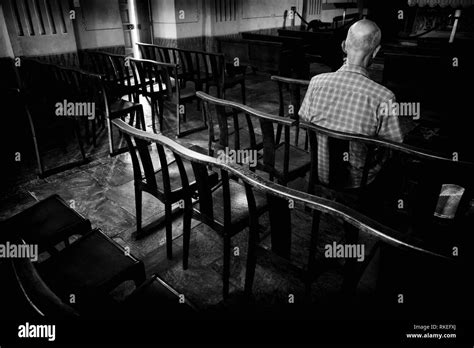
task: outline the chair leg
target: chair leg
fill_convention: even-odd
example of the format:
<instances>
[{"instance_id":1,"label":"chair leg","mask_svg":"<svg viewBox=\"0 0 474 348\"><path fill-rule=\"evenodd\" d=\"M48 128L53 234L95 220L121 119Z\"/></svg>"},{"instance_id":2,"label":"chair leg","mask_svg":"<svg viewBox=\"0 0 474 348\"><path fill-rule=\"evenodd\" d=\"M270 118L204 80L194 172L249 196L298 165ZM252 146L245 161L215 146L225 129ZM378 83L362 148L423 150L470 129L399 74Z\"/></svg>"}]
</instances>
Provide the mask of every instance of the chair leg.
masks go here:
<instances>
[{"instance_id":1,"label":"chair leg","mask_svg":"<svg viewBox=\"0 0 474 348\"><path fill-rule=\"evenodd\" d=\"M167 257L170 261L172 258L172 211L171 207L172 208L170 203L166 203L165 206L165 215L166 223L165 221L166 227L166 241Z\"/></svg>"},{"instance_id":2,"label":"chair leg","mask_svg":"<svg viewBox=\"0 0 474 348\"><path fill-rule=\"evenodd\" d=\"M229 287L230 269L230 265L231 243L231 238L228 234L224 234L224 250L223 271L223 296L225 300L228 297L229 293Z\"/></svg>"},{"instance_id":3,"label":"chair leg","mask_svg":"<svg viewBox=\"0 0 474 348\"><path fill-rule=\"evenodd\" d=\"M181 133L180 128L180 123L181 119L180 114L180 105L181 104L177 103L176 108L177 124L177 132L176 136L179 137L180 137Z\"/></svg>"},{"instance_id":4,"label":"chair leg","mask_svg":"<svg viewBox=\"0 0 474 348\"><path fill-rule=\"evenodd\" d=\"M136 215L137 235L138 238L141 235L142 231L142 191L140 187L136 185L135 186L135 195Z\"/></svg>"},{"instance_id":5,"label":"chair leg","mask_svg":"<svg viewBox=\"0 0 474 348\"><path fill-rule=\"evenodd\" d=\"M77 122L74 121L74 131L78 141L78 143L82 157L85 162L86 158L86 157L84 148L82 140L80 134L79 128Z\"/></svg>"},{"instance_id":6,"label":"chair leg","mask_svg":"<svg viewBox=\"0 0 474 348\"><path fill-rule=\"evenodd\" d=\"M159 114L158 112L159 120L159 128L160 132L163 132L163 128L164 110L164 102L162 98L161 98L159 99L158 100L158 108Z\"/></svg>"},{"instance_id":7,"label":"chair leg","mask_svg":"<svg viewBox=\"0 0 474 348\"><path fill-rule=\"evenodd\" d=\"M113 129L110 117L107 117L108 139L109 137L109 152L110 156L113 156L114 154L113 137Z\"/></svg>"},{"instance_id":8,"label":"chair leg","mask_svg":"<svg viewBox=\"0 0 474 348\"><path fill-rule=\"evenodd\" d=\"M153 98L151 98L150 102L151 110L152 128L154 133L157 133L155 122L156 122L156 104L156 100ZM161 112L158 113L161 114ZM159 116L160 118L162 117L160 116Z\"/></svg>"},{"instance_id":9,"label":"chair leg","mask_svg":"<svg viewBox=\"0 0 474 348\"><path fill-rule=\"evenodd\" d=\"M183 268L184 270L188 269L189 252L190 244L191 225L192 213L192 204L190 201L189 204L186 204L184 211L183 218Z\"/></svg>"}]
</instances>

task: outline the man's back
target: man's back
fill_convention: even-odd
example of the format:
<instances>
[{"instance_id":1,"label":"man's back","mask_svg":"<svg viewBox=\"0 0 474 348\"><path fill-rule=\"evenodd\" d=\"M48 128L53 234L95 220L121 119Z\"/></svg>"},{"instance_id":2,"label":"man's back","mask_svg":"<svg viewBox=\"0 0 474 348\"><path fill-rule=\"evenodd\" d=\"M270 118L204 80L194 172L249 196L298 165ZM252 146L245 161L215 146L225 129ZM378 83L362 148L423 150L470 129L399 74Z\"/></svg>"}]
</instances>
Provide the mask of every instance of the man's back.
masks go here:
<instances>
[{"instance_id":1,"label":"man's back","mask_svg":"<svg viewBox=\"0 0 474 348\"><path fill-rule=\"evenodd\" d=\"M391 91L371 80L368 76L367 70L360 66L346 64L336 72L318 75L312 79L299 113L302 119L326 128L347 133L375 136L389 140L400 142L404 140L399 123L399 118L395 115L381 115L381 109L387 110L387 105L395 102L395 96ZM364 146L357 144L351 143L349 161L351 165L351 177L346 187L359 187L366 150ZM329 172L329 163L327 143L327 137L318 137L319 178L323 182L328 182ZM374 162L369 174L368 183L372 181L382 165L383 159Z\"/></svg>"}]
</instances>

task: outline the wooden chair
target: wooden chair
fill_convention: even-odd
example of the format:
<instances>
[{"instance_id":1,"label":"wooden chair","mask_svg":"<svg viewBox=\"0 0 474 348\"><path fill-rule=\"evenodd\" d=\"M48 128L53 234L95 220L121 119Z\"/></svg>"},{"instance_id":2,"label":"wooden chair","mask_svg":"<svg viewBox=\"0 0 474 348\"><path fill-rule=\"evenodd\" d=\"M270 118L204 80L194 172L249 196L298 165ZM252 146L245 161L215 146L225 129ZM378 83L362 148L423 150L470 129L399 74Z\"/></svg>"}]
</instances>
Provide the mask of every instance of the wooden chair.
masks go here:
<instances>
[{"instance_id":1,"label":"wooden chair","mask_svg":"<svg viewBox=\"0 0 474 348\"><path fill-rule=\"evenodd\" d=\"M140 238L157 229L161 224L165 223L166 229L166 235L167 255L170 260L172 257L172 219L179 208L173 209L173 205L184 199L185 193L181 184L179 170L176 160L168 160L164 149L160 144L156 144L160 165L160 169L155 169L153 165L152 158L150 154L149 141L139 137L134 133L127 132L119 127L127 143L129 151L131 156L134 174L135 198L136 208L137 230L136 237ZM147 192L161 201L165 207L165 214L160 218L153 222L148 226L142 227L142 192ZM190 164L186 164L185 168L191 181L189 187L196 192L197 188L192 168ZM217 174L209 172L210 182L214 187L218 180Z\"/></svg>"},{"instance_id":2,"label":"wooden chair","mask_svg":"<svg viewBox=\"0 0 474 348\"><path fill-rule=\"evenodd\" d=\"M10 261L10 265L9 289L13 288L13 283L17 289L11 291L12 295L9 299L9 306L15 305L16 310L14 316L18 315L18 318L38 319L49 318L60 319L65 320L78 319L81 314L65 301L58 297L43 280L31 260L27 258L15 258ZM9 318L11 319L12 313L9 313Z\"/></svg>"},{"instance_id":3,"label":"wooden chair","mask_svg":"<svg viewBox=\"0 0 474 348\"><path fill-rule=\"evenodd\" d=\"M161 63L149 60L129 59L132 65L138 74L137 76L140 80L140 93L145 97L150 98L150 103L152 111L153 129L156 133L155 119L158 115L160 131L163 131L164 105L164 101L168 100L174 103L176 108L177 131L176 136L181 137L200 130L205 129L206 125L185 131L181 131L181 118L186 122L186 109L185 104L196 99L195 88L191 87L182 88L179 83L178 66L170 63Z\"/></svg>"},{"instance_id":4,"label":"wooden chair","mask_svg":"<svg viewBox=\"0 0 474 348\"><path fill-rule=\"evenodd\" d=\"M234 121L234 144L236 149L241 149L244 147L240 143L240 127L238 123L238 114L243 113L246 115L247 124L250 137L250 143L248 148L257 151L262 149L262 145L258 144L255 131L251 119L252 117L258 120L263 140L263 157L256 168L269 173L271 180L276 179L281 183L285 185L289 182L305 175L310 167L309 156L307 152L290 144L290 128L296 124L296 121L291 119L264 113L238 103L216 98L208 95L202 92L198 92L197 96L203 100L204 106L203 110L209 113L206 118L209 124L209 153L212 154L212 140L214 136L213 116L218 119L219 131L219 147L224 148L230 146L228 126L228 114L223 111L226 107L232 110L231 114ZM284 142L277 141L275 134L275 127L280 126L284 128ZM218 112L214 115L210 114L211 106L215 107Z\"/></svg>"},{"instance_id":5,"label":"wooden chair","mask_svg":"<svg viewBox=\"0 0 474 348\"><path fill-rule=\"evenodd\" d=\"M244 183L249 201L249 209L251 218L249 246L245 286L246 295L251 295L257 260L258 223L255 206L251 196L257 192L266 194L268 198L269 211L279 218L271 220L272 249L277 238L287 242L291 241L291 224L289 202L296 209L308 209L313 218L308 264L303 272L305 285L309 294L311 284L321 273L320 261L315 261L315 254L318 242L319 228L319 214L325 213L344 221L346 225L358 230L362 236L376 241L374 247L366 253L365 260L356 267L351 268L344 266L341 300L346 304L350 302L365 271L377 252L381 248L393 248L411 254L417 255L432 265L440 263L450 269L462 274L463 263L441 248L432 248L424 241L413 236L406 235L377 222L342 204L323 198L288 188L262 178L240 166L232 164L226 164L226 170ZM429 297L429 301L444 302L439 297ZM391 259L391 262L396 268L400 260ZM427 293L434 290L426 286L422 289ZM406 292L406 297L412 299L413 292ZM389 300L396 303L396 297ZM416 303L409 306L416 309ZM352 243L360 243L359 238ZM456 279L461 283L461 277ZM443 282L437 281L438 285ZM370 311L369 307L364 309ZM433 307L433 302L429 303Z\"/></svg>"},{"instance_id":6,"label":"wooden chair","mask_svg":"<svg viewBox=\"0 0 474 348\"><path fill-rule=\"evenodd\" d=\"M119 97L127 96L129 101L132 101L136 103L140 103L138 98L140 87L133 73L133 71L129 61L130 57L123 55L111 54L109 53L108 55L113 65L115 74L109 82L113 91L111 93L116 96Z\"/></svg>"},{"instance_id":7,"label":"wooden chair","mask_svg":"<svg viewBox=\"0 0 474 348\"><path fill-rule=\"evenodd\" d=\"M299 117L298 113L301 105L301 97L305 92L302 93L301 89L305 89L309 86L310 80L301 80L288 78L280 76L271 76L271 80L278 82L279 94L279 100L280 104L279 109L279 115L283 117L289 117L293 119L297 120L295 139L294 145L299 147L299 138L300 132L299 121ZM290 96L289 103L285 104L283 93L284 87L285 87L289 90ZM277 142L279 142L281 135L281 131L282 129L280 125L277 131ZM306 136L304 147L306 151L308 148L308 137ZM288 112L284 111L287 110Z\"/></svg>"},{"instance_id":8,"label":"wooden chair","mask_svg":"<svg viewBox=\"0 0 474 348\"><path fill-rule=\"evenodd\" d=\"M376 138L333 131L305 122L302 126L309 131L312 165L308 189L308 193L313 193L317 184L341 192L343 199L345 192L357 196L351 199L356 208L382 222L406 233L422 236L434 245L439 245L447 236L441 231L452 229L457 232L449 234L451 240L460 242L468 237L466 226L465 212L469 209L469 202L472 196L473 188L470 178L474 172L474 164L461 160L457 161L447 155L438 154L408 145ZM465 188L453 219L438 219L433 216L440 199L443 184L452 184ZM318 143L327 138L329 153L329 182L321 182L318 173ZM344 153L351 155L350 145L356 143L365 155L364 166L360 169L355 169ZM349 177L359 176L358 188L348 190L346 185ZM375 178L372 172L375 159L382 160L384 165Z\"/></svg>"},{"instance_id":9,"label":"wooden chair","mask_svg":"<svg viewBox=\"0 0 474 348\"><path fill-rule=\"evenodd\" d=\"M221 171L221 185L215 187L212 176L208 174L208 166L221 168L218 160L187 148L162 135L147 133L136 129L119 120L114 120L114 124L124 132L134 137L154 142L158 146L165 147L173 152L179 171L184 194L183 241L183 268L188 269L189 248L191 229L191 221L193 217L208 225L224 238L223 296L228 297L229 289L230 267L231 238L249 225L248 208L243 186L230 179L226 171ZM195 207L192 201L194 190L192 182L194 177L190 177L183 162L190 162L192 166L199 199L199 208ZM255 197L257 216L262 214L266 208L265 198L259 195Z\"/></svg>"},{"instance_id":10,"label":"wooden chair","mask_svg":"<svg viewBox=\"0 0 474 348\"><path fill-rule=\"evenodd\" d=\"M95 229L50 258L40 263L36 267L41 277L54 293L63 301L86 314L91 312L97 314L96 306L105 307L113 304L109 296L110 292L125 281L132 280L138 288L145 280L145 271L143 262L137 259L99 229ZM72 293L75 297L75 303L70 301Z\"/></svg>"},{"instance_id":11,"label":"wooden chair","mask_svg":"<svg viewBox=\"0 0 474 348\"><path fill-rule=\"evenodd\" d=\"M21 71L23 91L11 89L2 93L7 109L15 110L27 120L38 166L38 173L41 178L88 162L80 132L79 121L73 117L58 117L55 113L55 104L64 98L54 74L61 69L53 65L25 59L22 63ZM47 168L44 163L44 151L53 147L61 147L65 153L71 134L76 140L82 159L65 163L52 168ZM44 83L48 84L48 88L41 87Z\"/></svg>"},{"instance_id":12,"label":"wooden chair","mask_svg":"<svg viewBox=\"0 0 474 348\"><path fill-rule=\"evenodd\" d=\"M192 82L196 91L209 91L211 87L217 87L217 96L222 96L225 76L224 56L221 54L195 50L191 50L169 47L141 43L137 43L143 58L164 63L177 64L177 74L182 88L186 88L188 82ZM228 83L229 87L238 82L229 80Z\"/></svg>"},{"instance_id":13,"label":"wooden chair","mask_svg":"<svg viewBox=\"0 0 474 348\"><path fill-rule=\"evenodd\" d=\"M70 237L74 235L84 235L92 230L90 221L74 210L59 196L55 194L44 199L14 216L1 223L3 234L2 239L9 236L16 237L20 236L26 243L37 244L40 252L47 251L52 255L57 254L56 246L62 241L68 247Z\"/></svg>"}]
</instances>

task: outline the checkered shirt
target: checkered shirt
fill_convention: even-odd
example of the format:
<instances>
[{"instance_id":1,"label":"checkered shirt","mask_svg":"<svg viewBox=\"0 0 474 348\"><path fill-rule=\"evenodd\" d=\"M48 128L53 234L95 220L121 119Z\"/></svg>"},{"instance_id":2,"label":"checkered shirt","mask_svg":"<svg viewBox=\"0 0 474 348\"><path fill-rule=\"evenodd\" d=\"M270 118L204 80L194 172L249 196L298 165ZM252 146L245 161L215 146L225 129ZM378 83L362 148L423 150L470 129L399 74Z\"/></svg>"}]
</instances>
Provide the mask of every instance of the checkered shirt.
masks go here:
<instances>
[{"instance_id":1,"label":"checkered shirt","mask_svg":"<svg viewBox=\"0 0 474 348\"><path fill-rule=\"evenodd\" d=\"M333 73L320 74L312 78L310 84L299 112L300 117L304 120L332 130L355 134L378 137L398 142L403 142L403 136L398 117L391 115L381 115L382 103L395 102L395 95L388 89L371 80L366 69L357 65L344 64L339 70ZM359 188L367 149L364 145L351 142L349 158L351 178L346 188ZM318 135L318 174L320 182L328 184L329 180L329 155L326 136ZM374 155L374 159L369 169L368 184L374 179L387 156L387 152L378 150Z\"/></svg>"}]
</instances>

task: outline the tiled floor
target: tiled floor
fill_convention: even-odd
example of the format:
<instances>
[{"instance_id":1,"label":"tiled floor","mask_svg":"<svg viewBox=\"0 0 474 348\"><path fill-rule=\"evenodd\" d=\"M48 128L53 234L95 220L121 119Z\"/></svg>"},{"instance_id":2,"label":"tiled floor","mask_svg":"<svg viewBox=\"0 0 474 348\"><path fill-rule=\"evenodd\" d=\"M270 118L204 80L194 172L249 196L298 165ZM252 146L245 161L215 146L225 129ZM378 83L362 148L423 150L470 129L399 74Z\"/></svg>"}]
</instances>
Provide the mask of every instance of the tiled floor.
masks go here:
<instances>
[{"instance_id":1,"label":"tiled floor","mask_svg":"<svg viewBox=\"0 0 474 348\"><path fill-rule=\"evenodd\" d=\"M27 163L0 199L0 219L6 219L47 196L56 193L69 202L79 212L91 220L94 227L99 227L108 235L124 246L130 247L131 253L144 261L148 277L156 272L166 281L200 308L218 304L222 299L222 286L221 277L223 249L222 239L206 225L193 220L189 269L183 272L181 264L182 216L175 217L173 224L174 242L174 257L172 261L166 260L164 228L159 230L140 240L134 238L133 233L136 229L132 167L129 154L125 153L111 158L108 154L106 130L102 130L99 135L97 148L88 145L88 155L91 159L90 163L43 179L34 178L34 163ZM262 242L254 286L255 299L263 304L287 303L289 294L294 294L298 300L302 298L304 289L300 273L307 260L309 236L311 223L308 214L296 210L292 218L293 232L291 265L277 260L269 253L270 238L265 238ZM278 96L276 84L270 81L268 75L249 75L247 86L247 105L272 114L278 114ZM247 232L243 231L233 238L232 245L239 248L240 254L232 256L231 279L231 294L243 291L247 243ZM318 299L338 290L341 280L340 274L336 271L323 276L313 287L313 293ZM144 194L143 214L145 224L154 220L164 212L164 206L151 196ZM322 241L338 241L341 237L340 223L328 217L323 219ZM181 140L207 148L207 130L187 137ZM189 107L188 124L200 123L200 112L195 111L196 103ZM59 163L73 154L50 153L45 157L52 163ZM239 87L227 92L227 99L240 101L240 92ZM151 130L150 107L144 99L147 127ZM116 291L116 296L122 297L133 289L124 286ZM164 128L174 130L174 120L168 119ZM364 287L370 289L372 276ZM261 225L267 226L264 215ZM304 185L303 180L294 185Z\"/></svg>"}]
</instances>

